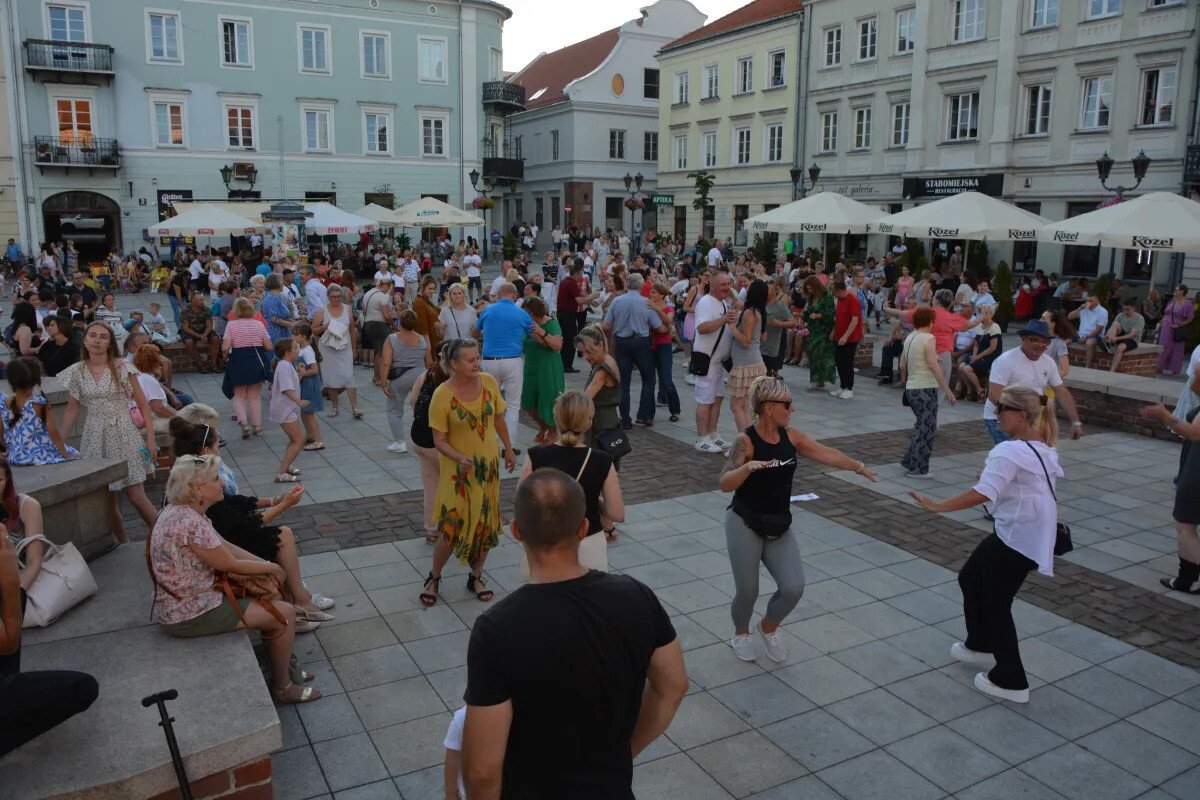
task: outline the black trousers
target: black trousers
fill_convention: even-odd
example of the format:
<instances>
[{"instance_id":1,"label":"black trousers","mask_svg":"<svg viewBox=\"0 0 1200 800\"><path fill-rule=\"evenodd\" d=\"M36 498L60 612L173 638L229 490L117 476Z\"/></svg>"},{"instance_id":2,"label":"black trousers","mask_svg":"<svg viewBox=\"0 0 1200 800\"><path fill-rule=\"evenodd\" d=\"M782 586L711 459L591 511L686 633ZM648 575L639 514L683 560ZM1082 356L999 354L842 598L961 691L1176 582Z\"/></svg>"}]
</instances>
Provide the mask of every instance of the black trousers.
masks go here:
<instances>
[{"instance_id":1,"label":"black trousers","mask_svg":"<svg viewBox=\"0 0 1200 800\"><path fill-rule=\"evenodd\" d=\"M857 341L852 343L834 345L834 360L838 374L840 387L844 390L853 390L854 384L854 374L853 370L855 354L858 345Z\"/></svg>"},{"instance_id":2,"label":"black trousers","mask_svg":"<svg viewBox=\"0 0 1200 800\"><path fill-rule=\"evenodd\" d=\"M890 378L894 378L894 362L902 355L903 347L903 340L897 340L885 343L881 349L881 360L880 373L881 377Z\"/></svg>"},{"instance_id":3,"label":"black trousers","mask_svg":"<svg viewBox=\"0 0 1200 800\"><path fill-rule=\"evenodd\" d=\"M996 665L987 675L997 687L1014 690L1027 689L1028 683L1019 652L1017 634L1011 611L1013 601L1028 572L1037 567L1036 562L1012 549L993 533L980 543L960 571L958 580L963 596L963 605L967 634L966 647L977 652L995 655Z\"/></svg>"},{"instance_id":4,"label":"black trousers","mask_svg":"<svg viewBox=\"0 0 1200 800\"><path fill-rule=\"evenodd\" d=\"M563 340L560 354L564 370L572 370L576 352L574 341L578 331L578 318L576 313L568 311L558 313L557 318L561 328Z\"/></svg>"},{"instance_id":5,"label":"black trousers","mask_svg":"<svg viewBox=\"0 0 1200 800\"><path fill-rule=\"evenodd\" d=\"M96 679L85 673L69 671L34 671L0 675L0 757L57 726L67 719L89 708L98 696L98 685Z\"/></svg>"}]
</instances>

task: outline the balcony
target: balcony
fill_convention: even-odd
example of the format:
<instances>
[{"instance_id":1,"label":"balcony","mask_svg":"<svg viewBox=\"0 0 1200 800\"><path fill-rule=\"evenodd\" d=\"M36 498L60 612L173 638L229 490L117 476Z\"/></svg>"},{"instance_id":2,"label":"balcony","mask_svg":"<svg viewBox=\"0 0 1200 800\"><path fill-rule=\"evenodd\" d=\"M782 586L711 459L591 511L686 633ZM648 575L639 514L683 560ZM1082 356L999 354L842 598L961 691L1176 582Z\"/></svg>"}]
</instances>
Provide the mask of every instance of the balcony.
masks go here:
<instances>
[{"instance_id":1,"label":"balcony","mask_svg":"<svg viewBox=\"0 0 1200 800\"><path fill-rule=\"evenodd\" d=\"M524 161L522 153L522 142L520 138L513 138L499 141L486 136L482 143L483 159L483 175L486 180L496 183L507 181L524 181Z\"/></svg>"},{"instance_id":2,"label":"balcony","mask_svg":"<svg viewBox=\"0 0 1200 800\"><path fill-rule=\"evenodd\" d=\"M116 139L100 138L77 134L73 139L62 137L46 136L34 137L34 163L42 172L47 168L61 167L66 171L72 168L86 168L90 172L96 169L117 171L120 167L120 149Z\"/></svg>"},{"instance_id":3,"label":"balcony","mask_svg":"<svg viewBox=\"0 0 1200 800\"><path fill-rule=\"evenodd\" d=\"M501 81L487 81L482 84L482 102L485 107L500 114L505 115L525 110L526 106L525 88L517 84Z\"/></svg>"},{"instance_id":4,"label":"balcony","mask_svg":"<svg viewBox=\"0 0 1200 800\"><path fill-rule=\"evenodd\" d=\"M108 45L68 41L31 39L24 42L26 57L26 70L36 77L40 75L46 81L73 83L110 82L113 76L113 47Z\"/></svg>"}]
</instances>

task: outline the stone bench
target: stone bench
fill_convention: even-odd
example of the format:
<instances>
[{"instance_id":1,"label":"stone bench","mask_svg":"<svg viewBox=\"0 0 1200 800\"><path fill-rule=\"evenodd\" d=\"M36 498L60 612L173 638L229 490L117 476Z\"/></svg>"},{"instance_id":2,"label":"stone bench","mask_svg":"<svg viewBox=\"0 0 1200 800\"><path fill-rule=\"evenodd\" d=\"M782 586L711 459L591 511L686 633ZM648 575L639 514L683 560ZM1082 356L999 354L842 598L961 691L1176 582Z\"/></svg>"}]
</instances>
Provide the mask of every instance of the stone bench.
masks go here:
<instances>
[{"instance_id":1,"label":"stone bench","mask_svg":"<svg viewBox=\"0 0 1200 800\"><path fill-rule=\"evenodd\" d=\"M1116 371L1119 374L1126 374L1144 377L1153 377L1158 374L1157 359L1162 349L1161 345L1139 342L1134 350L1123 355ZM1081 343L1074 343L1069 348L1068 354L1069 362L1072 366L1085 367L1086 347ZM1113 356L1097 347L1092 364L1093 368L1099 370L1110 370Z\"/></svg>"},{"instance_id":2,"label":"stone bench","mask_svg":"<svg viewBox=\"0 0 1200 800\"><path fill-rule=\"evenodd\" d=\"M47 398L51 415L67 443L78 448L87 415L87 408L81 407L77 418L70 431L63 431L62 421L69 395L62 382L56 377L47 376L42 379L42 392ZM171 452L172 437L167 433L158 433L156 437L156 443L159 454L158 468L169 470L174 461Z\"/></svg>"},{"instance_id":3,"label":"stone bench","mask_svg":"<svg viewBox=\"0 0 1200 800\"><path fill-rule=\"evenodd\" d=\"M86 458L56 464L12 467L14 483L18 490L33 497L41 505L45 535L57 544L74 543L85 558L91 559L103 553L114 541L112 525L114 498L108 489L109 484L123 479L129 472L125 460Z\"/></svg>"},{"instance_id":4,"label":"stone bench","mask_svg":"<svg viewBox=\"0 0 1200 800\"><path fill-rule=\"evenodd\" d=\"M181 796L156 707L142 708L141 698L166 689L178 689L179 697L168 706L195 800L271 800L271 752L283 746L280 724L248 635L244 631L193 639L172 639L149 620L151 585L141 545L124 545L90 565L101 591L46 629L28 629L23 633L22 670L64 669L88 672L98 680L101 692L91 708L0 759L0 795L7 800L164 800Z\"/></svg>"},{"instance_id":5,"label":"stone bench","mask_svg":"<svg viewBox=\"0 0 1200 800\"><path fill-rule=\"evenodd\" d=\"M182 343L177 341L166 345L161 345L162 354L170 360L175 374L193 372L199 372L201 365L195 361Z\"/></svg>"},{"instance_id":6,"label":"stone bench","mask_svg":"<svg viewBox=\"0 0 1200 800\"><path fill-rule=\"evenodd\" d=\"M1073 366L1064 381L1076 402L1081 418L1085 425L1096 425L1172 441L1179 441L1177 436L1158 423L1141 417L1140 411L1144 406L1161 402L1169 408L1174 407L1184 386L1182 382ZM1060 407L1060 416L1065 416Z\"/></svg>"}]
</instances>

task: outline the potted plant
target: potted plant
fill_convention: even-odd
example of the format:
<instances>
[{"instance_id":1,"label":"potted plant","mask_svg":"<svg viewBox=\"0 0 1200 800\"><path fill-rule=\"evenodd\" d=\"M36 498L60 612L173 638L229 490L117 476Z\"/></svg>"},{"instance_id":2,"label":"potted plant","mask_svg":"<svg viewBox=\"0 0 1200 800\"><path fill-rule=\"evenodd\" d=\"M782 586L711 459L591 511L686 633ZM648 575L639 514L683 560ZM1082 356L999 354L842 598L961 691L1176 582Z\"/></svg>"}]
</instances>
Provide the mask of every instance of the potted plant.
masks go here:
<instances>
[{"instance_id":1,"label":"potted plant","mask_svg":"<svg viewBox=\"0 0 1200 800\"><path fill-rule=\"evenodd\" d=\"M643 210L645 206L644 200L632 197L625 200L624 204L626 208L632 211Z\"/></svg>"},{"instance_id":2,"label":"potted plant","mask_svg":"<svg viewBox=\"0 0 1200 800\"><path fill-rule=\"evenodd\" d=\"M479 195L474 198L471 204L473 209L480 210L487 210L492 209L495 205L495 201L491 198L484 195Z\"/></svg>"},{"instance_id":3,"label":"potted plant","mask_svg":"<svg viewBox=\"0 0 1200 800\"><path fill-rule=\"evenodd\" d=\"M1007 332L1009 322L1012 318L1014 309L1013 298L1013 272L1006 261L1002 260L997 265L994 278L994 293L997 303L997 309L995 315L995 320L1003 332Z\"/></svg>"},{"instance_id":4,"label":"potted plant","mask_svg":"<svg viewBox=\"0 0 1200 800\"><path fill-rule=\"evenodd\" d=\"M514 259L518 252L518 241L516 236L511 233L506 233L502 238L501 248L502 254L504 259Z\"/></svg>"},{"instance_id":5,"label":"potted plant","mask_svg":"<svg viewBox=\"0 0 1200 800\"><path fill-rule=\"evenodd\" d=\"M1095 283L1094 288L1094 293L1099 297L1101 305L1106 305L1110 297L1112 288L1112 276L1106 272L1100 276Z\"/></svg>"}]
</instances>

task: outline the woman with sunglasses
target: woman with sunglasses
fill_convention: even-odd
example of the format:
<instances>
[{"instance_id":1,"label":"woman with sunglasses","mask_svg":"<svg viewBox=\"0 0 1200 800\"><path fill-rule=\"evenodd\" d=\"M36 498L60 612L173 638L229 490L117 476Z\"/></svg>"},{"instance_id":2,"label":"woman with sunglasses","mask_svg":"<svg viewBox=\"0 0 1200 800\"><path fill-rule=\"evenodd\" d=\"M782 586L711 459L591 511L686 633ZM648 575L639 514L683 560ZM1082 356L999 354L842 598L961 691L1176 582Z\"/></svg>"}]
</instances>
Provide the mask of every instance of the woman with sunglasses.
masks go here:
<instances>
[{"instance_id":1,"label":"woman with sunglasses","mask_svg":"<svg viewBox=\"0 0 1200 800\"><path fill-rule=\"evenodd\" d=\"M768 658L779 664L788 658L779 627L798 602L804 590L804 575L796 536L791 530L790 496L798 456L840 469L846 469L874 481L877 475L864 464L818 442L788 424L793 407L791 390L783 380L762 375L751 384L748 398L757 419L737 436L720 478L720 490L735 493L725 520L727 544L736 591L731 608L734 631L730 644L738 658L749 662L758 658L750 635L752 611L758 596L760 564L764 565L778 586L755 630L763 637Z\"/></svg>"},{"instance_id":2,"label":"woman with sunglasses","mask_svg":"<svg viewBox=\"0 0 1200 800\"><path fill-rule=\"evenodd\" d=\"M1064 474L1055 449L1058 433L1054 401L1025 386L1005 386L996 407L999 426L1009 438L991 449L976 487L939 502L910 491L918 506L938 514L968 509L984 503L993 503L994 532L980 543L959 572L967 634L965 642L952 644L950 656L966 663L996 662L992 670L976 674L973 685L984 694L1018 703L1028 703L1028 684L1019 653L1017 634L1011 611L1012 602L1031 569L1052 577L1057 521L1055 481Z\"/></svg>"}]
</instances>

